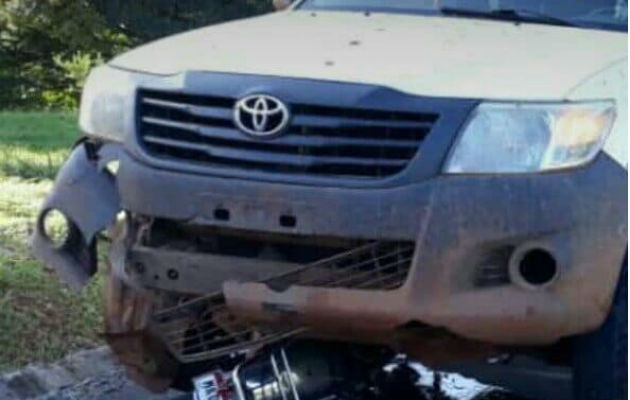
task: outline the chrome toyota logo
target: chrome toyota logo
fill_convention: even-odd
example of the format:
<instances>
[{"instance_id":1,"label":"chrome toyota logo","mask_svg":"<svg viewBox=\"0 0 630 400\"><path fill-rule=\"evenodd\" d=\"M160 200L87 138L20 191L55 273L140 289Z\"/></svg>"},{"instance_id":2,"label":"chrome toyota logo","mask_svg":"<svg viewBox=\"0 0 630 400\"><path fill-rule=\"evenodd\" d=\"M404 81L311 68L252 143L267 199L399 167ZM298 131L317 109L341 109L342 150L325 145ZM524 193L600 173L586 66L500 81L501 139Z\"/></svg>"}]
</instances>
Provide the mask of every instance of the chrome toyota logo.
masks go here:
<instances>
[{"instance_id":1,"label":"chrome toyota logo","mask_svg":"<svg viewBox=\"0 0 630 400\"><path fill-rule=\"evenodd\" d=\"M240 130L252 136L259 137L268 137L273 136L281 132L287 126L290 116L287 106L281 101L273 96L258 94L245 97L239 100L236 104L234 110L234 119L235 123Z\"/></svg>"}]
</instances>

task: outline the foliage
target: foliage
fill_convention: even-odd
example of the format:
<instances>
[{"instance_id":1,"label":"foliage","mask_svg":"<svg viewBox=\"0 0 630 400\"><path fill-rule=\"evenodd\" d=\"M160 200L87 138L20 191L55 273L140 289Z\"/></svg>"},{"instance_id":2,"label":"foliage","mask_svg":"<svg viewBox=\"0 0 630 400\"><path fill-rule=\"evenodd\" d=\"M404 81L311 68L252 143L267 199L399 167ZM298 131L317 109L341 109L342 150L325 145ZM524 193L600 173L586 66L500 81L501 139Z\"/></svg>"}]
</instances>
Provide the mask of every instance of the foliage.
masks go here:
<instances>
[{"instance_id":1,"label":"foliage","mask_svg":"<svg viewBox=\"0 0 630 400\"><path fill-rule=\"evenodd\" d=\"M101 15L85 0L0 0L0 74L2 93L0 97L0 108L17 107L42 107L71 108L76 106L80 82L84 80L87 70L86 63L91 65L126 48L132 43L127 37L111 30Z\"/></svg>"},{"instance_id":2,"label":"foliage","mask_svg":"<svg viewBox=\"0 0 630 400\"><path fill-rule=\"evenodd\" d=\"M50 108L73 109L77 107L81 89L90 68L133 46L158 37L212 23L270 11L271 0L36 0L0 0L0 109L23 108Z\"/></svg>"},{"instance_id":3,"label":"foliage","mask_svg":"<svg viewBox=\"0 0 630 400\"><path fill-rule=\"evenodd\" d=\"M194 28L225 21L268 12L272 10L272 0L136 0L132 1L124 0L92 0L94 4L111 26L122 28L130 35L143 41Z\"/></svg>"},{"instance_id":4,"label":"foliage","mask_svg":"<svg viewBox=\"0 0 630 400\"><path fill-rule=\"evenodd\" d=\"M59 75L64 81L66 87L60 87L55 90L42 90L42 97L46 105L55 105L59 108L66 109L76 109L78 105L78 101L81 93L81 89L84 85L90 70L95 66L103 63L103 59L101 53L92 54L79 51L67 59L60 54L53 55L53 62L55 66L59 71Z\"/></svg>"}]
</instances>

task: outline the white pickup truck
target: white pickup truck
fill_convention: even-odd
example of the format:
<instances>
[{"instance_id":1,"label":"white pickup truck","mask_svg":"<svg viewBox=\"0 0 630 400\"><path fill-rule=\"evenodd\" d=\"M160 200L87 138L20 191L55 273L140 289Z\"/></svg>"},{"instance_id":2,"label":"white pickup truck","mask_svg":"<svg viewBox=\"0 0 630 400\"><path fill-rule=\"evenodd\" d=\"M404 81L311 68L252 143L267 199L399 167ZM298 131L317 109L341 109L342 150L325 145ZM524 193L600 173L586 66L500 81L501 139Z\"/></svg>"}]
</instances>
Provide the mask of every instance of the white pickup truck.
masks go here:
<instances>
[{"instance_id":1,"label":"white pickup truck","mask_svg":"<svg viewBox=\"0 0 630 400\"><path fill-rule=\"evenodd\" d=\"M129 52L92 71L83 94L79 124L83 134L44 205L31 243L36 255L55 268L68 284L79 289L96 272L96 235L110 231L107 341L138 380L157 390L172 386L190 389L191 378L211 370L234 371L223 389L246 399L330 398L335 381L351 380L347 371L320 370L319 380L296 372L327 351L285 350L286 341L319 339L318 345L341 357L335 341L369 344L371 349L393 349L429 360L480 358L506 353L530 353L573 367L576 400L619 400L627 398L627 137L628 133L627 8L626 0L487 0L303 0L273 14L199 29L159 40ZM47 228L48 219L61 212L69 234L56 242ZM251 364L255 351L268 357L271 364ZM213 373L212 393L223 374Z\"/></svg>"}]
</instances>

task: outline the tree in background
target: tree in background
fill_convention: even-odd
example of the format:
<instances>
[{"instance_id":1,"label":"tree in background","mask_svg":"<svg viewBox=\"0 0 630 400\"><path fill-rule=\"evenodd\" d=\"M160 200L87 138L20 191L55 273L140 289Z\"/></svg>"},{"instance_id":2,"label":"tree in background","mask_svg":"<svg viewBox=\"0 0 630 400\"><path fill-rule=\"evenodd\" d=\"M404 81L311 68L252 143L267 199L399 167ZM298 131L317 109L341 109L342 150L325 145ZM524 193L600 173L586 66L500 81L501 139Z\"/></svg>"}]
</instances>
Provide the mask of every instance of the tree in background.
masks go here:
<instances>
[{"instance_id":1,"label":"tree in background","mask_svg":"<svg viewBox=\"0 0 630 400\"><path fill-rule=\"evenodd\" d=\"M117 0L92 0L92 2L105 18L110 26L127 32L131 36L146 41L174 33L229 20L265 13L272 10L272 0L266 0Z\"/></svg>"},{"instance_id":2,"label":"tree in background","mask_svg":"<svg viewBox=\"0 0 630 400\"><path fill-rule=\"evenodd\" d=\"M226 20L258 14L270 11L271 1L266 0L35 0L0 0L0 109L13 108L76 108L83 83L88 72L92 67L137 44L173 33Z\"/></svg>"},{"instance_id":3,"label":"tree in background","mask_svg":"<svg viewBox=\"0 0 630 400\"><path fill-rule=\"evenodd\" d=\"M0 108L15 107L44 107L71 108L77 105L78 92L76 76L86 74L89 69L103 58L122 50L131 44L130 38L109 28L104 19L88 2L81 0L0 0Z\"/></svg>"}]
</instances>

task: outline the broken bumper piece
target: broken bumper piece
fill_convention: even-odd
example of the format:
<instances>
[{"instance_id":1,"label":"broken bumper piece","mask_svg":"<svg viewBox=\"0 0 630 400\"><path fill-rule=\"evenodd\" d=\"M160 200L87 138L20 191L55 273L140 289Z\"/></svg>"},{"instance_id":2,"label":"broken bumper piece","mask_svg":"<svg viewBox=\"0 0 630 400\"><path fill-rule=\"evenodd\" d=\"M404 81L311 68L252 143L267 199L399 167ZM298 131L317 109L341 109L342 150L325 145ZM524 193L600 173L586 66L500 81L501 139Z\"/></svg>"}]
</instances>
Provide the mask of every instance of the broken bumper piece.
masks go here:
<instances>
[{"instance_id":1,"label":"broken bumper piece","mask_svg":"<svg viewBox=\"0 0 630 400\"><path fill-rule=\"evenodd\" d=\"M96 271L96 257L95 238L97 234L113 223L120 208L120 200L114 177L104 166L115 157L116 147L109 145L98 147L86 142L77 145L66 162L60 170L53 189L46 199L39 214L34 231L30 239L30 246L35 256L56 270L63 282L73 289L80 290ZM53 211L58 211L65 217L67 225L67 234L62 243L54 243L46 230L46 217Z\"/></svg>"}]
</instances>

